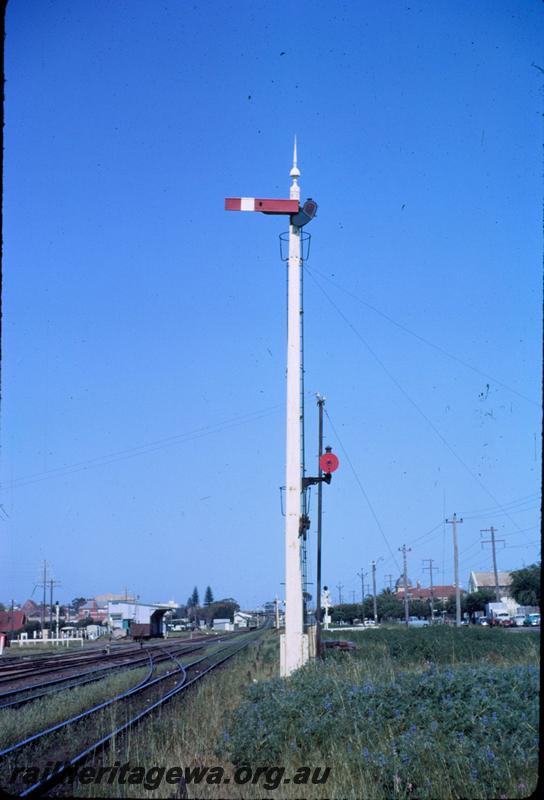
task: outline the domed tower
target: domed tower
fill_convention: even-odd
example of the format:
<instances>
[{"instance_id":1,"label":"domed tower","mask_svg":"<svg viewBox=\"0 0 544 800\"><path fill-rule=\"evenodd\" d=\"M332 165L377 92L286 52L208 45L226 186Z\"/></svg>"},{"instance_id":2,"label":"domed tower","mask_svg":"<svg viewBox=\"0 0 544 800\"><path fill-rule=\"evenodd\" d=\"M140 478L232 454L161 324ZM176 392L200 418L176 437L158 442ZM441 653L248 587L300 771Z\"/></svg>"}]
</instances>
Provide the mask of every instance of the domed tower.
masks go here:
<instances>
[{"instance_id":1,"label":"domed tower","mask_svg":"<svg viewBox=\"0 0 544 800\"><path fill-rule=\"evenodd\" d=\"M404 591L404 577L402 573L395 583L395 592L398 592L400 590ZM409 591L413 586L411 581L407 576L406 585Z\"/></svg>"}]
</instances>

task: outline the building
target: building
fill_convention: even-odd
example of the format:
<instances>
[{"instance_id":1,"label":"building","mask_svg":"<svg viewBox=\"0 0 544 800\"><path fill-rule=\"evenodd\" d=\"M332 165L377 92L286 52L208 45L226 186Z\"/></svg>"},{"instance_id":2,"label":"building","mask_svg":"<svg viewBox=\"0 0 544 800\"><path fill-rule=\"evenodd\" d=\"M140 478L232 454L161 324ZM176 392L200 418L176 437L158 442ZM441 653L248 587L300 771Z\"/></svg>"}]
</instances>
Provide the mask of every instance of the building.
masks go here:
<instances>
[{"instance_id":1,"label":"building","mask_svg":"<svg viewBox=\"0 0 544 800\"><path fill-rule=\"evenodd\" d=\"M235 628L245 628L256 627L257 623L256 618L252 615L247 613L238 611L234 613L233 619L233 623Z\"/></svg>"},{"instance_id":2,"label":"building","mask_svg":"<svg viewBox=\"0 0 544 800\"><path fill-rule=\"evenodd\" d=\"M131 625L133 624L150 626L149 632L151 636L158 636L163 635L165 628L163 617L165 613L169 610L168 606L153 604L147 604L138 602L110 601L107 606L107 623L111 631L118 629L124 630L130 633Z\"/></svg>"},{"instance_id":3,"label":"building","mask_svg":"<svg viewBox=\"0 0 544 800\"><path fill-rule=\"evenodd\" d=\"M437 585L433 587L432 594L436 602L441 602L446 603L451 597L455 597L457 588L453 585ZM421 587L417 582L416 587L408 588L408 595L410 600L415 600L430 601L431 597L431 588ZM400 598L404 598L404 586L397 588L396 593ZM460 589L462 595L465 591Z\"/></svg>"},{"instance_id":4,"label":"building","mask_svg":"<svg viewBox=\"0 0 544 800\"><path fill-rule=\"evenodd\" d=\"M87 601L79 607L77 614L77 619L80 621L90 619L94 622L103 622L108 616L107 606L100 608L96 599L92 599Z\"/></svg>"},{"instance_id":5,"label":"building","mask_svg":"<svg viewBox=\"0 0 544 800\"><path fill-rule=\"evenodd\" d=\"M234 630L234 624L227 618L223 619L219 618L213 619L213 629L217 631L230 631Z\"/></svg>"},{"instance_id":6,"label":"building","mask_svg":"<svg viewBox=\"0 0 544 800\"><path fill-rule=\"evenodd\" d=\"M8 635L19 633L24 627L27 621L27 618L25 614L21 609L17 611L0 611L0 633Z\"/></svg>"},{"instance_id":7,"label":"building","mask_svg":"<svg viewBox=\"0 0 544 800\"><path fill-rule=\"evenodd\" d=\"M477 572L471 571L468 584L470 593L475 592L481 589L490 589L495 590L495 576L494 572ZM511 597L511 591L512 577L510 572L498 572L499 592L502 600L502 596L507 597Z\"/></svg>"},{"instance_id":8,"label":"building","mask_svg":"<svg viewBox=\"0 0 544 800\"><path fill-rule=\"evenodd\" d=\"M112 593L107 593L95 596L94 599L99 607L107 607L107 602L117 601L134 602L137 600L136 596L125 593L118 594Z\"/></svg>"},{"instance_id":9,"label":"building","mask_svg":"<svg viewBox=\"0 0 544 800\"><path fill-rule=\"evenodd\" d=\"M505 604L510 614L517 613L518 604L513 598L511 592L512 577L510 572L498 572L498 580L499 596L500 602ZM468 584L470 593L485 589L495 591L495 576L494 572L477 572L471 571Z\"/></svg>"},{"instance_id":10,"label":"building","mask_svg":"<svg viewBox=\"0 0 544 800\"><path fill-rule=\"evenodd\" d=\"M28 622L41 621L42 615L42 605L39 605L31 599L27 599L22 605L20 610L24 613L26 617ZM48 609L46 606L46 612L44 616L47 618L48 613Z\"/></svg>"}]
</instances>

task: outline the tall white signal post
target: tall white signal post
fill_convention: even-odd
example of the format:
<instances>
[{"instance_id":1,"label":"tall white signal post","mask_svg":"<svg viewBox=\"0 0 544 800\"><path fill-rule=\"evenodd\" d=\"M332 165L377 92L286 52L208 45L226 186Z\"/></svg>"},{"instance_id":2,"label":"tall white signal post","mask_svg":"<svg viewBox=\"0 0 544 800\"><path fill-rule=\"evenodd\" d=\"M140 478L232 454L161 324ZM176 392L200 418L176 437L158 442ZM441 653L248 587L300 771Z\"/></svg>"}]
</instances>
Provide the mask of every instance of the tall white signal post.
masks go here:
<instances>
[{"instance_id":1,"label":"tall white signal post","mask_svg":"<svg viewBox=\"0 0 544 800\"><path fill-rule=\"evenodd\" d=\"M301 256L300 227L290 223L289 232L288 289L287 385L286 466L285 552L286 583L285 632L280 641L280 674L285 677L308 661L308 642L303 630L303 605L299 526L301 513L302 472L301 455L301 400L300 396L301 366L300 336L301 318L300 300ZM293 165L290 174L291 179L290 199L300 202L300 189L297 178L301 175L297 165L296 143L295 139Z\"/></svg>"},{"instance_id":2,"label":"tall white signal post","mask_svg":"<svg viewBox=\"0 0 544 800\"><path fill-rule=\"evenodd\" d=\"M296 138L291 172L290 200L249 198L226 198L225 205L226 210L259 211L263 213L289 215L288 303L287 372L286 467L285 553L285 633L281 637L280 675L285 678L308 661L308 638L303 629L303 602L300 537L302 482L301 443L301 337L301 228L311 220L316 213L317 205L310 199L300 208L300 188L298 182L300 174L297 164Z\"/></svg>"}]
</instances>

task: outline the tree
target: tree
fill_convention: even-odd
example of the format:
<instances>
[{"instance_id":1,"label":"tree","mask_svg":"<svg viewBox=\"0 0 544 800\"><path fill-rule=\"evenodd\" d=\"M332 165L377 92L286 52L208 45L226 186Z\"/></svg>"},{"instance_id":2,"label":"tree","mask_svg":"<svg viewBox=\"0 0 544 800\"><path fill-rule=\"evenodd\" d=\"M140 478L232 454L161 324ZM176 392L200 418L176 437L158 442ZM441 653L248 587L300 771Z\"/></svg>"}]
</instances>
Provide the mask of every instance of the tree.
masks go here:
<instances>
[{"instance_id":1,"label":"tree","mask_svg":"<svg viewBox=\"0 0 544 800\"><path fill-rule=\"evenodd\" d=\"M338 622L347 622L351 624L355 618L360 618L361 614L361 604L338 604L332 608L332 619L333 623Z\"/></svg>"},{"instance_id":2,"label":"tree","mask_svg":"<svg viewBox=\"0 0 544 800\"><path fill-rule=\"evenodd\" d=\"M5 611L5 607L3 603L0 602L0 611Z\"/></svg>"},{"instance_id":3,"label":"tree","mask_svg":"<svg viewBox=\"0 0 544 800\"><path fill-rule=\"evenodd\" d=\"M451 595L446 602L445 609L448 615L452 616L456 616L456 595ZM466 599L467 595L463 592L461 592L460 597L460 611L462 616L467 610L467 603Z\"/></svg>"},{"instance_id":4,"label":"tree","mask_svg":"<svg viewBox=\"0 0 544 800\"><path fill-rule=\"evenodd\" d=\"M404 614L404 603L399 597L388 589L386 589L377 596L377 609L379 619L396 619L403 618Z\"/></svg>"},{"instance_id":5,"label":"tree","mask_svg":"<svg viewBox=\"0 0 544 800\"><path fill-rule=\"evenodd\" d=\"M26 623L23 629L24 632L31 636L33 635L34 631L38 631L39 630L41 626L39 621L31 621Z\"/></svg>"},{"instance_id":6,"label":"tree","mask_svg":"<svg viewBox=\"0 0 544 800\"><path fill-rule=\"evenodd\" d=\"M541 569L540 564L535 563L527 567L511 572L512 580L511 591L514 598L520 605L540 606L540 575Z\"/></svg>"},{"instance_id":7,"label":"tree","mask_svg":"<svg viewBox=\"0 0 544 800\"><path fill-rule=\"evenodd\" d=\"M471 617L477 612L485 611L486 604L495 601L495 590L488 588L484 588L475 592L469 593L465 596L465 604L466 610Z\"/></svg>"},{"instance_id":8,"label":"tree","mask_svg":"<svg viewBox=\"0 0 544 800\"><path fill-rule=\"evenodd\" d=\"M431 611L430 604L427 600L416 599L410 602L410 614L417 617L426 619L430 617Z\"/></svg>"},{"instance_id":9,"label":"tree","mask_svg":"<svg viewBox=\"0 0 544 800\"><path fill-rule=\"evenodd\" d=\"M82 597L77 597L72 600L71 605L75 613L77 613L78 612L80 607L86 603L86 598Z\"/></svg>"},{"instance_id":10,"label":"tree","mask_svg":"<svg viewBox=\"0 0 544 800\"><path fill-rule=\"evenodd\" d=\"M232 598L226 598L214 602L207 608L207 614L209 621L216 619L228 619L232 620L235 612L239 610L239 604Z\"/></svg>"},{"instance_id":11,"label":"tree","mask_svg":"<svg viewBox=\"0 0 544 800\"><path fill-rule=\"evenodd\" d=\"M204 606L208 607L212 603L214 599L212 590L210 586L207 586L205 594L204 602Z\"/></svg>"},{"instance_id":12,"label":"tree","mask_svg":"<svg viewBox=\"0 0 544 800\"><path fill-rule=\"evenodd\" d=\"M193 592L191 596L191 606L195 607L199 605L199 595L197 587L195 586L193 590Z\"/></svg>"}]
</instances>

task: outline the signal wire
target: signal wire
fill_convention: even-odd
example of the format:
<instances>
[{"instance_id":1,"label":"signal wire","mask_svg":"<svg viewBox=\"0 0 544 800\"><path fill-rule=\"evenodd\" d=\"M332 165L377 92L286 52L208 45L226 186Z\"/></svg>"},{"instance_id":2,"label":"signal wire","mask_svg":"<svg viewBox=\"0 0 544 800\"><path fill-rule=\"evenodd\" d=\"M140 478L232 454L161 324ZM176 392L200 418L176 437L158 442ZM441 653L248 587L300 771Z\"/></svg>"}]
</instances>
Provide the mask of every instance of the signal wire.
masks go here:
<instances>
[{"instance_id":1,"label":"signal wire","mask_svg":"<svg viewBox=\"0 0 544 800\"><path fill-rule=\"evenodd\" d=\"M309 273L313 280L329 302L345 322L352 330L393 383L431 428L444 445L467 472L480 487L494 502L510 520L515 527L519 529L517 524L493 494L470 468L439 431L434 424L392 374L355 326L351 322L339 308L319 283L315 277Z\"/></svg>"},{"instance_id":2,"label":"signal wire","mask_svg":"<svg viewBox=\"0 0 544 800\"><path fill-rule=\"evenodd\" d=\"M279 410L281 406L279 404L269 408L233 417L211 425L201 427L185 433L178 434L97 457L79 462L18 478L0 485L0 489L17 488L30 484L56 477L64 477L97 466L102 466L136 456L149 454L173 445L180 444L215 433L219 433L234 427L258 420Z\"/></svg>"},{"instance_id":3,"label":"signal wire","mask_svg":"<svg viewBox=\"0 0 544 800\"><path fill-rule=\"evenodd\" d=\"M365 499L377 526L385 542L391 556L398 570L400 570L400 567L381 524L379 520L372 504L367 494L343 443L331 419L327 409L325 408L324 410L333 431L347 460L354 475L356 481Z\"/></svg>"},{"instance_id":4,"label":"signal wire","mask_svg":"<svg viewBox=\"0 0 544 800\"><path fill-rule=\"evenodd\" d=\"M486 378L496 384L534 405L539 406L539 403L499 380L451 353L450 353L440 346L414 332L404 325L395 320L388 315L350 291L341 286L313 267L311 269L306 266L304 268L309 272L313 271L336 288L354 299L405 332L451 359Z\"/></svg>"}]
</instances>

